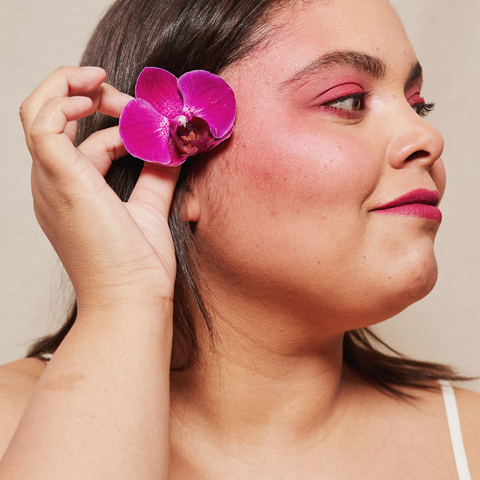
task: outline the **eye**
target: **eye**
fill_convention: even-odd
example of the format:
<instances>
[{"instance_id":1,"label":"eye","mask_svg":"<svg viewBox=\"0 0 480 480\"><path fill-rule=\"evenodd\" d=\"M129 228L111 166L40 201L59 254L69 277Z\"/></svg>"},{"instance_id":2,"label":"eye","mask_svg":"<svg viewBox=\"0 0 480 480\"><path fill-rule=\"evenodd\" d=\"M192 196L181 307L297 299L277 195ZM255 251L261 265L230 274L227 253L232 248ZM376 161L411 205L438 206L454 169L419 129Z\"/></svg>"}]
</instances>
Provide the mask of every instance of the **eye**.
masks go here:
<instances>
[{"instance_id":1,"label":"eye","mask_svg":"<svg viewBox=\"0 0 480 480\"><path fill-rule=\"evenodd\" d=\"M342 96L324 103L321 107L329 111L334 114L339 115L343 117L357 119L362 116L365 110L366 110L365 99L370 95L369 92L359 92L352 94Z\"/></svg>"},{"instance_id":2,"label":"eye","mask_svg":"<svg viewBox=\"0 0 480 480\"><path fill-rule=\"evenodd\" d=\"M348 111L353 112L359 112L365 109L365 98L368 94L368 92L363 92L358 94L350 95L339 98L326 103L322 106L330 107L336 109Z\"/></svg>"},{"instance_id":3,"label":"eye","mask_svg":"<svg viewBox=\"0 0 480 480\"><path fill-rule=\"evenodd\" d=\"M433 103L426 103L424 99L418 93L409 98L409 103L416 113L421 117L425 117L434 110L435 104Z\"/></svg>"},{"instance_id":4,"label":"eye","mask_svg":"<svg viewBox=\"0 0 480 480\"><path fill-rule=\"evenodd\" d=\"M338 100L331 103L330 102L330 106L332 106L336 108L353 111L359 111L363 108L363 103L361 98L357 96L358 97L352 97Z\"/></svg>"}]
</instances>

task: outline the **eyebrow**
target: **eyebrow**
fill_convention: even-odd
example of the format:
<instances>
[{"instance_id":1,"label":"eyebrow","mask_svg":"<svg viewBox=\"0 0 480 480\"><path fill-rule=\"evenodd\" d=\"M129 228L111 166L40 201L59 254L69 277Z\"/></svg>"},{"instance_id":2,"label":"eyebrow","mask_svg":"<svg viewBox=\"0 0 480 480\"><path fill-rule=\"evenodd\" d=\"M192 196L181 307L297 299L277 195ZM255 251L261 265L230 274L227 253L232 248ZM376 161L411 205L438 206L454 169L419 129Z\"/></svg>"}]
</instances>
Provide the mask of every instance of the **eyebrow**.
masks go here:
<instances>
[{"instance_id":1,"label":"eyebrow","mask_svg":"<svg viewBox=\"0 0 480 480\"><path fill-rule=\"evenodd\" d=\"M292 84L303 81L304 82L321 71L337 66L347 66L363 72L375 78L383 78L386 74L387 68L385 63L380 58L360 52L352 51L335 51L326 54L317 59L299 71L289 80L283 82L282 86L286 86ZM417 62L410 71L407 83L410 83L415 80L422 77L422 66Z\"/></svg>"}]
</instances>

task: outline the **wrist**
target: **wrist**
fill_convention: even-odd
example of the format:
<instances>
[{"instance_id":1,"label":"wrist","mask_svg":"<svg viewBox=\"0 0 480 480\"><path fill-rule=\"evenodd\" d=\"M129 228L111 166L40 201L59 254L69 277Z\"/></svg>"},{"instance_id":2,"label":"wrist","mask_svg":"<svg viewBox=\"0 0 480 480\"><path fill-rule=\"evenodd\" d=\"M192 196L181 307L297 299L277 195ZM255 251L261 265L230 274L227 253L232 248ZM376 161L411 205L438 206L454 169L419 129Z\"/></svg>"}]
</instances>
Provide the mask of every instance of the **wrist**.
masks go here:
<instances>
[{"instance_id":1,"label":"wrist","mask_svg":"<svg viewBox=\"0 0 480 480\"><path fill-rule=\"evenodd\" d=\"M96 323L100 319L108 319L108 321L115 320L124 322L132 321L135 323L152 320L156 322L162 318L170 325L173 317L173 295L169 296L160 296L152 294L136 295L114 295L110 294L84 298L77 298L78 318L93 318Z\"/></svg>"},{"instance_id":2,"label":"wrist","mask_svg":"<svg viewBox=\"0 0 480 480\"><path fill-rule=\"evenodd\" d=\"M96 286L91 284L82 288L75 288L75 293L79 310L81 309L96 310L120 310L124 309L129 310L133 309L144 310L160 310L172 308L173 304L174 290L173 285L168 287L161 287L130 282L124 284Z\"/></svg>"}]
</instances>

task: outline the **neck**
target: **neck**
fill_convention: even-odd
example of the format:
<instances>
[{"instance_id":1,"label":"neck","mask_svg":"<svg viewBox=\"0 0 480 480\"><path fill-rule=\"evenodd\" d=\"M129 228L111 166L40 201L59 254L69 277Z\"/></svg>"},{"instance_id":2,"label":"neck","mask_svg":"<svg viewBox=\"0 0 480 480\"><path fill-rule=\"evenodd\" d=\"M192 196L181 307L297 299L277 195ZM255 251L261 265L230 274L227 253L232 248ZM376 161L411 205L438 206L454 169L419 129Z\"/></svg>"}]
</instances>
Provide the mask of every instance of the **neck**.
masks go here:
<instances>
[{"instance_id":1,"label":"neck","mask_svg":"<svg viewBox=\"0 0 480 480\"><path fill-rule=\"evenodd\" d=\"M175 422L190 430L203 425L203 438L216 438L219 444L231 444L243 445L248 437L248 443L257 447L277 442L283 445L305 443L314 438L318 441L318 432L326 436L340 418L345 390L343 381L348 373L342 369L342 346L343 334L337 334L321 339L314 333L305 334L305 328L286 328L294 322L256 322L257 328L252 328L253 320L231 316L227 319L222 315L221 322L217 322L218 336L214 353L210 348L208 338L201 339L202 353L201 360L197 366L186 372L172 374L172 430Z\"/></svg>"}]
</instances>

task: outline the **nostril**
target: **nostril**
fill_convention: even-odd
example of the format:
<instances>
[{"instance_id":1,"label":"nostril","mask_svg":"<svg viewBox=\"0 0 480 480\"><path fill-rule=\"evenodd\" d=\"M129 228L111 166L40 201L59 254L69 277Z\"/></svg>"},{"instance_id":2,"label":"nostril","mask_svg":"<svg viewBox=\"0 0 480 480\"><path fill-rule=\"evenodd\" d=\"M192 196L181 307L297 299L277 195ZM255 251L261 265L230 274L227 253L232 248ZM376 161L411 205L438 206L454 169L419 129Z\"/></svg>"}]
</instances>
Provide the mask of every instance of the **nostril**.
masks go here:
<instances>
[{"instance_id":1,"label":"nostril","mask_svg":"<svg viewBox=\"0 0 480 480\"><path fill-rule=\"evenodd\" d=\"M426 151L422 150L419 150L409 156L406 160L407 162L416 160L428 158L430 155L430 153Z\"/></svg>"}]
</instances>

